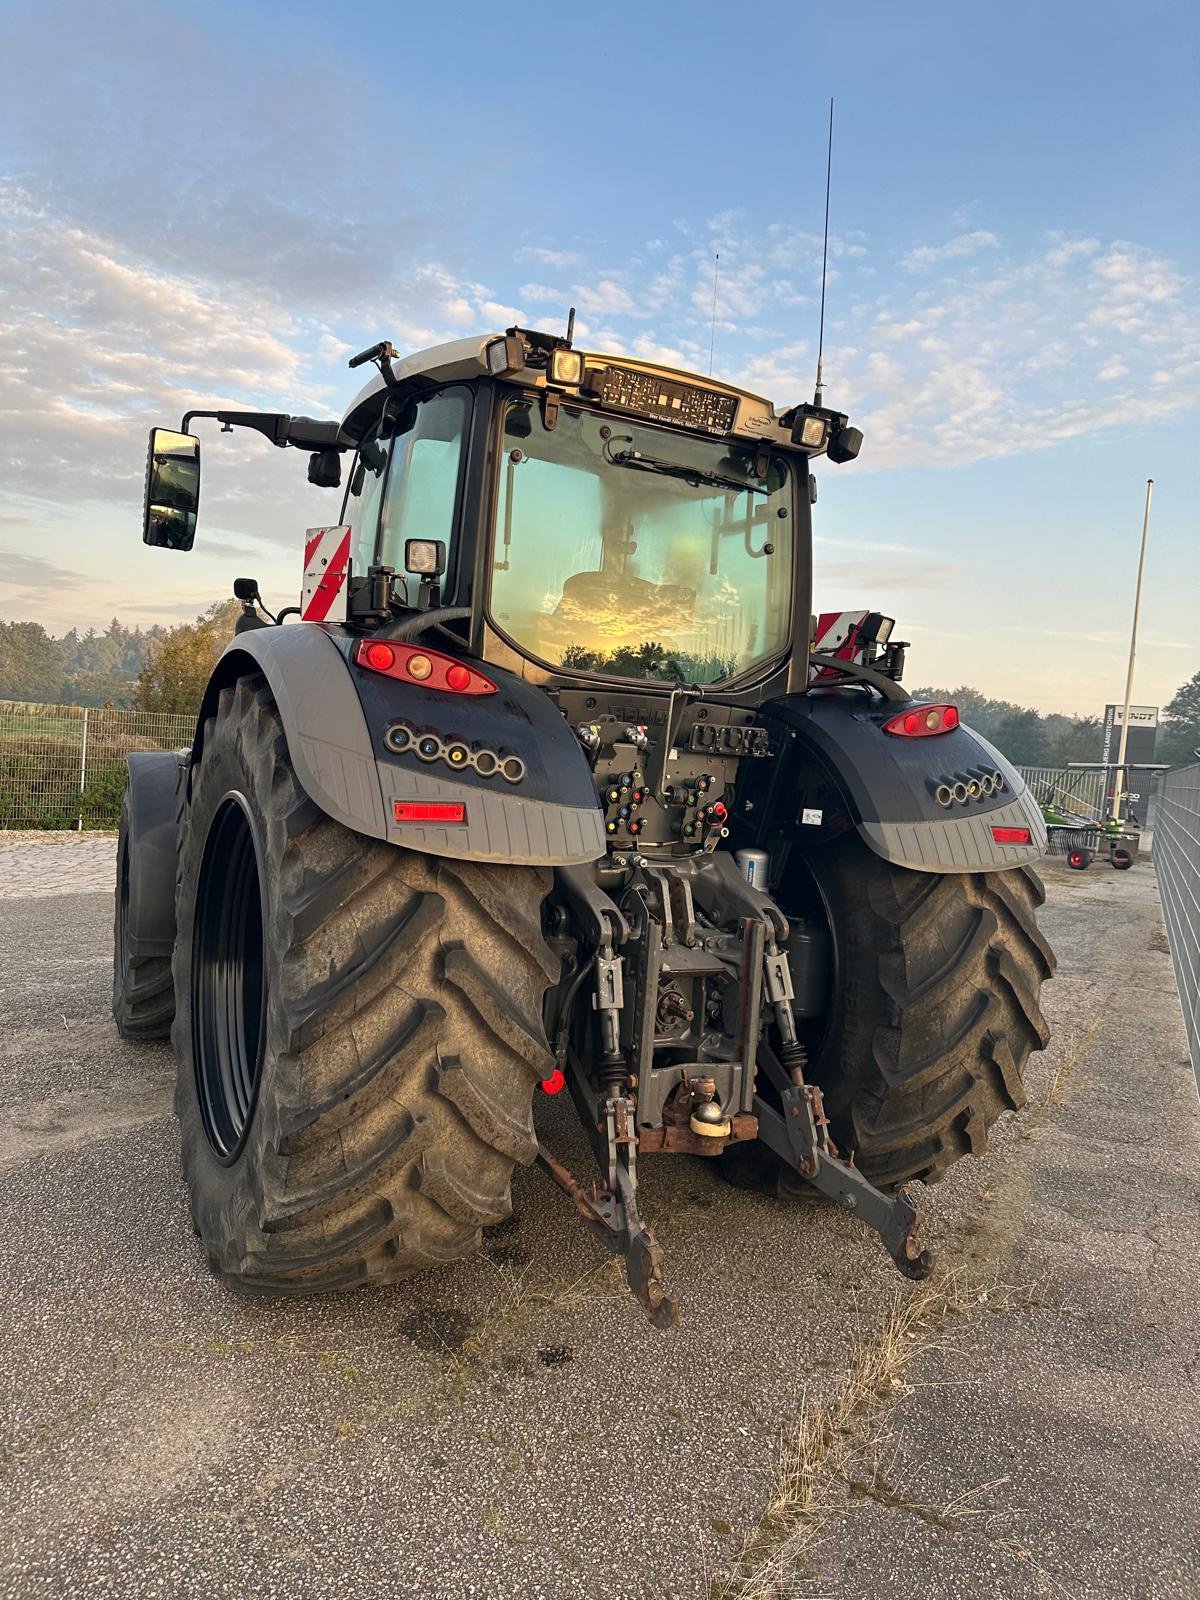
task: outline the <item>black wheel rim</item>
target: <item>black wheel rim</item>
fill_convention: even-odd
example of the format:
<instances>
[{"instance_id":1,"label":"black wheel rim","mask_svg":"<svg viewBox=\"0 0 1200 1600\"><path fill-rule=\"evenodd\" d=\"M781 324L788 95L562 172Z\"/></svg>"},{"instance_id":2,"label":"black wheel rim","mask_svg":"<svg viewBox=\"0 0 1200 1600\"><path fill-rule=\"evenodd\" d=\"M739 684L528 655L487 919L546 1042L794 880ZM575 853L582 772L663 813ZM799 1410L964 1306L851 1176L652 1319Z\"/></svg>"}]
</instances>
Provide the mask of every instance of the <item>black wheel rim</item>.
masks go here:
<instances>
[{"instance_id":1,"label":"black wheel rim","mask_svg":"<svg viewBox=\"0 0 1200 1600\"><path fill-rule=\"evenodd\" d=\"M242 796L233 793L221 802L208 833L198 883L192 949L192 1044L197 1093L206 1135L216 1157L228 1165L241 1150L253 1116L261 1072L266 1005L260 855L257 833Z\"/></svg>"}]
</instances>

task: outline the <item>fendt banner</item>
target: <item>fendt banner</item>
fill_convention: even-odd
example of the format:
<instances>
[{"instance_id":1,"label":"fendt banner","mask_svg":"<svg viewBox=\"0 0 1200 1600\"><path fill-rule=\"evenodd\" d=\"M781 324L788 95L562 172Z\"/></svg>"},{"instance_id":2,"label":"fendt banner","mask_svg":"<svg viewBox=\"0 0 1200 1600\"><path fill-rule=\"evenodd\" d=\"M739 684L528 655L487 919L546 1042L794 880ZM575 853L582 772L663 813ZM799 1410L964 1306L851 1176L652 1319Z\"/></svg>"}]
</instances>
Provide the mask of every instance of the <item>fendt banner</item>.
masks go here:
<instances>
[{"instance_id":1,"label":"fendt banner","mask_svg":"<svg viewBox=\"0 0 1200 1600\"><path fill-rule=\"evenodd\" d=\"M1130 705L1125 757L1127 768L1154 762L1159 707ZM1103 727L1103 746L1101 759L1105 764L1105 797L1110 801L1114 799L1117 774L1109 766L1115 764L1119 755L1121 730L1124 719L1124 705L1111 703L1106 706ZM1139 806L1148 787L1149 774L1127 771L1123 787L1128 805L1132 808Z\"/></svg>"},{"instance_id":2,"label":"fendt banner","mask_svg":"<svg viewBox=\"0 0 1200 1600\"><path fill-rule=\"evenodd\" d=\"M1126 764L1152 764L1154 760L1159 708L1155 706L1130 706L1129 727L1125 756ZM1124 710L1123 704L1108 704L1105 709L1101 760L1106 764L1115 763L1118 758Z\"/></svg>"}]
</instances>

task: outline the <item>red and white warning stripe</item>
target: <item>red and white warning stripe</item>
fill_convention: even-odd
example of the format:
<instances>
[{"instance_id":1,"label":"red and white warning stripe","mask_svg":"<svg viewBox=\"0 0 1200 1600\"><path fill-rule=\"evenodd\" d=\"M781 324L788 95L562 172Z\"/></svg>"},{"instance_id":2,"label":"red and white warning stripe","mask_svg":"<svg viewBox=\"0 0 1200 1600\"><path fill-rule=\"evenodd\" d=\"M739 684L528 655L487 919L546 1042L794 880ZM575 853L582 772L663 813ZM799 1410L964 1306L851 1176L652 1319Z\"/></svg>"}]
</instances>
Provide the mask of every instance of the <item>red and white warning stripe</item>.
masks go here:
<instances>
[{"instance_id":1,"label":"red and white warning stripe","mask_svg":"<svg viewBox=\"0 0 1200 1600\"><path fill-rule=\"evenodd\" d=\"M306 530L305 555L302 600L302 620L314 622L345 621L347 613L347 587L351 534L350 526L333 526Z\"/></svg>"},{"instance_id":2,"label":"red and white warning stripe","mask_svg":"<svg viewBox=\"0 0 1200 1600\"><path fill-rule=\"evenodd\" d=\"M859 643L858 631L870 613L863 610L854 612L825 613L817 615L813 646L813 651L833 655L840 659L861 662L865 654L865 645ZM826 667L813 667L810 673L810 681L838 678L837 670Z\"/></svg>"}]
</instances>

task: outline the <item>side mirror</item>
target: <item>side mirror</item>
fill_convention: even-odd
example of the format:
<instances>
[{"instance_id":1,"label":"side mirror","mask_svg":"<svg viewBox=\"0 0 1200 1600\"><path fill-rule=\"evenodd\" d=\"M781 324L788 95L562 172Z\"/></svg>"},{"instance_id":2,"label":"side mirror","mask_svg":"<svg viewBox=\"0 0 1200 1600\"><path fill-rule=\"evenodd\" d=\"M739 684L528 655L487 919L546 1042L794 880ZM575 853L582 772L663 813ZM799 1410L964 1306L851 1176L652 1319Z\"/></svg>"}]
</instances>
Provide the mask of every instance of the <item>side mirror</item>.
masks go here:
<instances>
[{"instance_id":1,"label":"side mirror","mask_svg":"<svg viewBox=\"0 0 1200 1600\"><path fill-rule=\"evenodd\" d=\"M189 551L194 543L199 501L200 475L200 442L194 436L154 427L149 436L142 539L147 545Z\"/></svg>"}]
</instances>

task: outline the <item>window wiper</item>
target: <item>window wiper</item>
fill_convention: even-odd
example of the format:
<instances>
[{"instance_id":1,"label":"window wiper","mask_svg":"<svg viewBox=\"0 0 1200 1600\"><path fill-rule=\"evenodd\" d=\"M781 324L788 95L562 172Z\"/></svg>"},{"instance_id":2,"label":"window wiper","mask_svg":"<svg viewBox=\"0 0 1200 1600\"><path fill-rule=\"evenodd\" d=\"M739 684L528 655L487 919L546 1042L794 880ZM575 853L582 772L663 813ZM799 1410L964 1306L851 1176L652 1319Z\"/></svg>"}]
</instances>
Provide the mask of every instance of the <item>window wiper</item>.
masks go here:
<instances>
[{"instance_id":1,"label":"window wiper","mask_svg":"<svg viewBox=\"0 0 1200 1600\"><path fill-rule=\"evenodd\" d=\"M695 487L704 486L720 487L738 492L766 494L770 492L767 487L688 465L669 461L634 450L607 453L607 458L612 464L635 470L650 472L683 480Z\"/></svg>"}]
</instances>

